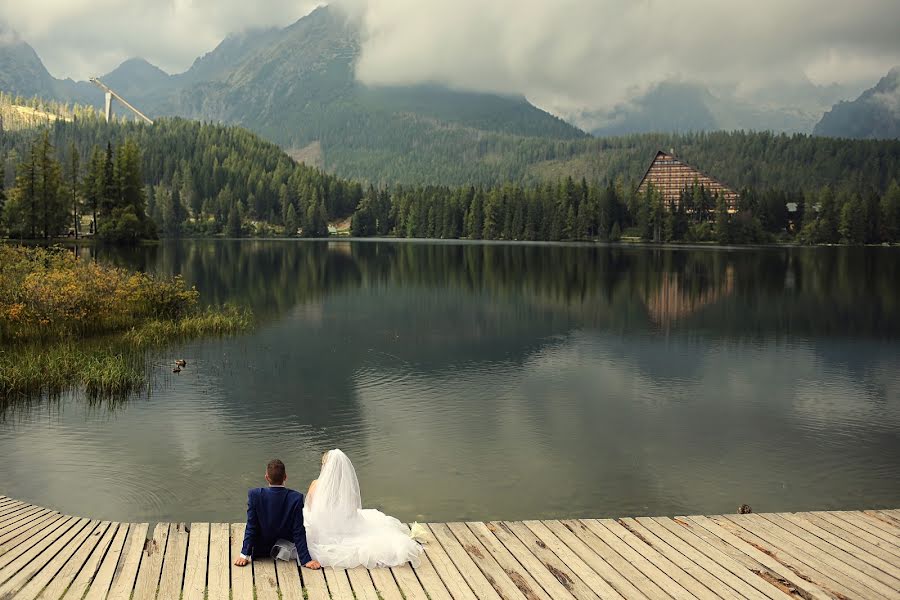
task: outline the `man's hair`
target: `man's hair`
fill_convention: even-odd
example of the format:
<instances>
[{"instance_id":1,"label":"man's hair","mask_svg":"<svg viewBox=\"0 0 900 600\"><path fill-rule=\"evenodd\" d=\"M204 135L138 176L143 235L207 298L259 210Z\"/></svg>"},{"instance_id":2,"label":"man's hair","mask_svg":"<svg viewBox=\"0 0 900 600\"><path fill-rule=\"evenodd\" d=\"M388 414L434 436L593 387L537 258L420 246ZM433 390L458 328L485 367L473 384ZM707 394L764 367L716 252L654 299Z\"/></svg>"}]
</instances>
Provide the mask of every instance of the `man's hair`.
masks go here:
<instances>
[{"instance_id":1,"label":"man's hair","mask_svg":"<svg viewBox=\"0 0 900 600\"><path fill-rule=\"evenodd\" d=\"M266 473L271 484L276 485L282 485L286 476L286 469L284 463L278 459L273 459L267 464Z\"/></svg>"}]
</instances>

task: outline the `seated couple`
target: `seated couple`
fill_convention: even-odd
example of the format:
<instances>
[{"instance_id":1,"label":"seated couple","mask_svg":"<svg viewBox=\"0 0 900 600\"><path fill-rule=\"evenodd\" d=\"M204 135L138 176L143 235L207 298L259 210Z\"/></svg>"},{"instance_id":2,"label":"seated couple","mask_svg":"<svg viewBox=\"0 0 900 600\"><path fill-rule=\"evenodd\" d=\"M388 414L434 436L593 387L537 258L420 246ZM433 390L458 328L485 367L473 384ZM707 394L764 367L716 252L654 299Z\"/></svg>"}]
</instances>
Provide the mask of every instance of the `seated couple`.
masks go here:
<instances>
[{"instance_id":1,"label":"seated couple","mask_svg":"<svg viewBox=\"0 0 900 600\"><path fill-rule=\"evenodd\" d=\"M326 567L351 568L361 566L368 568L393 567L410 562L417 566L422 548L410 535L410 530L398 520L374 509L362 509L358 480L351 462L341 450L336 449L323 454L320 477L311 484L304 503L304 495L284 486L287 479L285 465L278 459L268 462L265 477L269 487L252 489L248 493L247 523L241 555L235 559L234 565L245 567L253 557L272 557L295 561L311 570Z\"/></svg>"}]
</instances>

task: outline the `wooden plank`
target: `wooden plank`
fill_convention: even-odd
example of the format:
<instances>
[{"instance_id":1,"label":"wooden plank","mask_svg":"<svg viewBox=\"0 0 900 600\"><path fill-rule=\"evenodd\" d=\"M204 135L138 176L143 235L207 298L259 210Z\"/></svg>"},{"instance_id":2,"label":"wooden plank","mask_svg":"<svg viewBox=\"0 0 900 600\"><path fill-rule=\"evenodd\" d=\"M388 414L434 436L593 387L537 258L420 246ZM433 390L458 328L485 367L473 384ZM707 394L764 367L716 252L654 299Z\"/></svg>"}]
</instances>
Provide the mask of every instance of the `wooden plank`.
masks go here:
<instances>
[{"instance_id":1,"label":"wooden plank","mask_svg":"<svg viewBox=\"0 0 900 600\"><path fill-rule=\"evenodd\" d=\"M765 514L760 516L800 537L804 537L809 543L854 567L858 570L896 589L900 589L900 567L891 564L876 556L871 555L835 536L801 519L794 519L792 515Z\"/></svg>"},{"instance_id":2,"label":"wooden plank","mask_svg":"<svg viewBox=\"0 0 900 600\"><path fill-rule=\"evenodd\" d=\"M724 598L743 598L755 600L766 600L767 596L744 582L669 532L647 517L636 519L621 519L622 523L676 565L699 581L710 590Z\"/></svg>"},{"instance_id":3,"label":"wooden plank","mask_svg":"<svg viewBox=\"0 0 900 600\"><path fill-rule=\"evenodd\" d=\"M823 519L816 513L789 513L784 516L803 526L809 526L820 532L820 537L826 534L840 539L852 546L860 549L870 556L883 556L886 562L895 566L900 560L900 556L892 556L887 548L869 542ZM886 541L881 543L886 545Z\"/></svg>"},{"instance_id":4,"label":"wooden plank","mask_svg":"<svg viewBox=\"0 0 900 600\"><path fill-rule=\"evenodd\" d=\"M503 568L493 557L473 533L468 528L464 523L447 523L447 528L454 536L465 551L482 572L501 597L509 599L524 599L527 594L536 595L536 590L540 590L539 586L533 585L534 589L526 585L525 579L520 581L526 589L520 589Z\"/></svg>"},{"instance_id":5,"label":"wooden plank","mask_svg":"<svg viewBox=\"0 0 900 600\"><path fill-rule=\"evenodd\" d=\"M383 600L404 600L402 595L390 569L374 569L370 571L376 589Z\"/></svg>"},{"instance_id":6,"label":"wooden plank","mask_svg":"<svg viewBox=\"0 0 900 600\"><path fill-rule=\"evenodd\" d=\"M545 526L570 550L606 581L624 598L644 600L648 597L613 566L595 552L560 521L541 521Z\"/></svg>"},{"instance_id":7,"label":"wooden plank","mask_svg":"<svg viewBox=\"0 0 900 600\"><path fill-rule=\"evenodd\" d=\"M423 588L431 600L453 600L452 596L440 578L427 554L423 551L420 558L420 564L414 569Z\"/></svg>"},{"instance_id":8,"label":"wooden plank","mask_svg":"<svg viewBox=\"0 0 900 600\"><path fill-rule=\"evenodd\" d=\"M111 541L105 548L98 546L91 560L96 557L97 564L92 573L88 571L88 564L72 585L63 600L101 600L105 598L123 547L125 543L129 528L129 524L119 524Z\"/></svg>"},{"instance_id":9,"label":"wooden plank","mask_svg":"<svg viewBox=\"0 0 900 600\"><path fill-rule=\"evenodd\" d=\"M185 562L189 537L189 533L184 523L172 523L170 527L164 555L158 594L160 598L177 598L181 595L185 571Z\"/></svg>"},{"instance_id":10,"label":"wooden plank","mask_svg":"<svg viewBox=\"0 0 900 600\"><path fill-rule=\"evenodd\" d=\"M557 537L550 530L542 521L525 521L524 525L550 550L555 554L587 585L602 598L613 598L619 599L623 596L618 592L604 579L582 560Z\"/></svg>"},{"instance_id":11,"label":"wooden plank","mask_svg":"<svg viewBox=\"0 0 900 600\"><path fill-rule=\"evenodd\" d=\"M874 524L870 523L868 519L863 519L853 513L836 511L826 513L862 529L870 534L883 540L896 547L900 547L900 537L894 536L878 527Z\"/></svg>"},{"instance_id":12,"label":"wooden plank","mask_svg":"<svg viewBox=\"0 0 900 600\"><path fill-rule=\"evenodd\" d=\"M445 524L429 524L429 528L436 540L443 548L456 568L479 599L499 599L500 597L495 589L458 542Z\"/></svg>"},{"instance_id":13,"label":"wooden plank","mask_svg":"<svg viewBox=\"0 0 900 600\"><path fill-rule=\"evenodd\" d=\"M329 567L323 569L331 597L335 600L353 600L353 593L345 569Z\"/></svg>"},{"instance_id":14,"label":"wooden plank","mask_svg":"<svg viewBox=\"0 0 900 600\"><path fill-rule=\"evenodd\" d=\"M59 599L67 590L77 587L76 580L89 582L99 565L99 561L102 554L111 542L118 527L118 523L103 522L99 524L55 576L48 580L44 589L38 597L53 600ZM86 585L81 584L82 591L86 590ZM83 593L77 597L82 598Z\"/></svg>"},{"instance_id":15,"label":"wooden plank","mask_svg":"<svg viewBox=\"0 0 900 600\"><path fill-rule=\"evenodd\" d=\"M5 580L4 575L7 566L20 556L24 554L32 548L41 544L45 547L62 534L79 520L72 517L63 517L44 527L38 524L18 533L0 546L0 582Z\"/></svg>"},{"instance_id":16,"label":"wooden plank","mask_svg":"<svg viewBox=\"0 0 900 600\"><path fill-rule=\"evenodd\" d=\"M246 524L244 523L237 523L230 526L231 536L230 540L231 554L229 562L231 573L231 580L232 600L254 600L252 566L238 567L232 563L240 554L242 547Z\"/></svg>"},{"instance_id":17,"label":"wooden plank","mask_svg":"<svg viewBox=\"0 0 900 600\"><path fill-rule=\"evenodd\" d=\"M760 546L755 546L738 537L709 518L702 516L693 517L677 517L676 522L685 524L693 532L712 544L717 539L716 545L738 561L744 555L755 561L747 567L755 571L753 564L758 563L783 580L803 592L804 597L819 600L833 599L834 595L816 583L799 567L785 563L778 559L776 554L770 551L764 552ZM718 542L724 544L719 547Z\"/></svg>"},{"instance_id":18,"label":"wooden plank","mask_svg":"<svg viewBox=\"0 0 900 600\"><path fill-rule=\"evenodd\" d=\"M552 575L545 580L554 593L547 592L544 587L513 554L484 523L471 522L466 524L469 536L494 559L521 592L530 600L537 598L544 598L558 600L575 598ZM538 569L549 575L549 571L536 559L532 564L537 563ZM462 542L461 532L455 536ZM520 549L525 549L520 543Z\"/></svg>"},{"instance_id":19,"label":"wooden plank","mask_svg":"<svg viewBox=\"0 0 900 600\"><path fill-rule=\"evenodd\" d=\"M900 593L865 573L859 571L842 560L836 558L805 539L775 525L760 515L726 515L725 518L753 532L760 537L790 552L808 564L851 588L857 588L861 594L864 586L885 598L893 597L900 599Z\"/></svg>"},{"instance_id":20,"label":"wooden plank","mask_svg":"<svg viewBox=\"0 0 900 600\"><path fill-rule=\"evenodd\" d=\"M45 509L25 508L22 512L10 516L7 520L0 522L0 536L25 526L30 523L39 521L41 516L52 514L52 512Z\"/></svg>"},{"instance_id":21,"label":"wooden plank","mask_svg":"<svg viewBox=\"0 0 900 600\"><path fill-rule=\"evenodd\" d=\"M0 554L10 547L17 545L18 541L13 541L27 531L34 531L49 528L52 523L69 517L51 511L47 511L43 513L29 515L21 521L9 524L0 534Z\"/></svg>"},{"instance_id":22,"label":"wooden plank","mask_svg":"<svg viewBox=\"0 0 900 600\"><path fill-rule=\"evenodd\" d=\"M0 588L0 598L11 596L17 598L24 596L28 598L33 598L41 591L49 577L55 575L69 557L74 553L84 540L97 526L98 522L81 519L51 544L44 545L40 544L8 566L15 569L14 575L8 578ZM27 583L46 567L49 574L37 578L37 583ZM62 557L63 561L59 562L58 557Z\"/></svg>"},{"instance_id":23,"label":"wooden plank","mask_svg":"<svg viewBox=\"0 0 900 600\"><path fill-rule=\"evenodd\" d=\"M275 564L277 575L279 589L283 600L304 600L301 578L296 561L288 561L276 560Z\"/></svg>"},{"instance_id":24,"label":"wooden plank","mask_svg":"<svg viewBox=\"0 0 900 600\"><path fill-rule=\"evenodd\" d=\"M478 522L471 522L466 525L510 576L515 581L519 575L530 585L536 584L535 594L539 597L548 596L553 599L570 600L576 598L557 578L548 566L543 563L513 534L500 526Z\"/></svg>"},{"instance_id":25,"label":"wooden plank","mask_svg":"<svg viewBox=\"0 0 900 600\"><path fill-rule=\"evenodd\" d=\"M400 590L406 600L428 600L427 596L410 564L406 564L401 566L391 568L392 572Z\"/></svg>"},{"instance_id":26,"label":"wooden plank","mask_svg":"<svg viewBox=\"0 0 900 600\"><path fill-rule=\"evenodd\" d=\"M25 515L30 514L44 510L39 507L28 505L21 505L19 506L9 507L2 511L0 511L0 528L1 528L11 522L19 521Z\"/></svg>"},{"instance_id":27,"label":"wooden plank","mask_svg":"<svg viewBox=\"0 0 900 600\"><path fill-rule=\"evenodd\" d=\"M871 510L864 511L864 513L878 519L882 520L891 525L900 532L900 517L893 516L889 512L885 511Z\"/></svg>"},{"instance_id":28,"label":"wooden plank","mask_svg":"<svg viewBox=\"0 0 900 600\"><path fill-rule=\"evenodd\" d=\"M210 527L208 523L192 523L190 527L186 562L184 570L184 578L182 600L204 600L206 588L207 568L210 538Z\"/></svg>"},{"instance_id":29,"label":"wooden plank","mask_svg":"<svg viewBox=\"0 0 900 600\"><path fill-rule=\"evenodd\" d=\"M231 566L229 525L225 523L215 523L210 525L210 534L208 556L208 596L210 600L217 598L228 598L230 594L230 572Z\"/></svg>"},{"instance_id":30,"label":"wooden plank","mask_svg":"<svg viewBox=\"0 0 900 600\"><path fill-rule=\"evenodd\" d=\"M0 551L0 583L4 582L18 572L17 571L61 537L66 535L73 527L82 527L87 523L87 519L77 519L70 517L58 523L54 523L50 530L37 532L20 543Z\"/></svg>"},{"instance_id":31,"label":"wooden plank","mask_svg":"<svg viewBox=\"0 0 900 600\"><path fill-rule=\"evenodd\" d=\"M856 538L861 539L874 546L878 547L881 552L900 557L900 548L878 537L871 534L865 530L850 523L825 512L818 512L814 513L799 513L805 517L810 517L814 515L814 518L822 520L826 522L837 530L847 532Z\"/></svg>"},{"instance_id":32,"label":"wooden plank","mask_svg":"<svg viewBox=\"0 0 900 600\"><path fill-rule=\"evenodd\" d=\"M652 547L647 541L642 539L619 522L611 519L604 519L599 522L614 534L675 581L683 588L701 600L713 600L717 595L691 573L687 572Z\"/></svg>"},{"instance_id":33,"label":"wooden plank","mask_svg":"<svg viewBox=\"0 0 900 600\"><path fill-rule=\"evenodd\" d=\"M684 600L694 597L677 582L664 572L655 564L624 541L603 525L600 520L585 519L580 521L593 533L612 549L642 572L667 594L672 597L680 600Z\"/></svg>"},{"instance_id":34,"label":"wooden plank","mask_svg":"<svg viewBox=\"0 0 900 600\"><path fill-rule=\"evenodd\" d=\"M134 588L132 600L154 600L159 586L170 527L169 523L158 523L154 529L153 535L145 544ZM122 599L127 600L127 597Z\"/></svg>"},{"instance_id":35,"label":"wooden plank","mask_svg":"<svg viewBox=\"0 0 900 600\"><path fill-rule=\"evenodd\" d=\"M536 557L544 566L571 595L580 600L587 600L599 598L598 593L590 587L589 583L582 580L569 565L532 532L523 522L493 522L488 526L494 526L493 532L514 555L518 557L522 551L518 545L511 543L513 539L523 546L528 553Z\"/></svg>"},{"instance_id":36,"label":"wooden plank","mask_svg":"<svg viewBox=\"0 0 900 600\"><path fill-rule=\"evenodd\" d=\"M440 578L442 582L454 600L477 600L471 589L441 546L435 539L426 544L423 549L425 556L430 560L431 564Z\"/></svg>"},{"instance_id":37,"label":"wooden plank","mask_svg":"<svg viewBox=\"0 0 900 600\"><path fill-rule=\"evenodd\" d=\"M772 600L783 600L785 592L790 593L790 586L784 584L775 585L779 578L771 574L767 577L763 577L762 572L766 568L757 563L748 565L749 559L745 561L736 560L732 555L719 549L719 545L698 535L693 529L666 517L651 518L655 524L680 539L693 549L701 553L721 567Z\"/></svg>"},{"instance_id":38,"label":"wooden plank","mask_svg":"<svg viewBox=\"0 0 900 600\"><path fill-rule=\"evenodd\" d=\"M869 521L876 526L896 537L900 537L900 529L890 517L883 517L873 511L860 511L858 512L854 512L853 514Z\"/></svg>"},{"instance_id":39,"label":"wooden plank","mask_svg":"<svg viewBox=\"0 0 900 600\"><path fill-rule=\"evenodd\" d=\"M308 600L329 600L329 595L323 569L316 570L306 569L301 567L300 572L303 583L303 587L307 596Z\"/></svg>"},{"instance_id":40,"label":"wooden plank","mask_svg":"<svg viewBox=\"0 0 900 600\"><path fill-rule=\"evenodd\" d=\"M667 594L648 577L598 537L582 523L576 520L566 520L559 522L579 540L607 563L640 591L640 595L652 600L666 600L671 597Z\"/></svg>"},{"instance_id":41,"label":"wooden plank","mask_svg":"<svg viewBox=\"0 0 900 600\"><path fill-rule=\"evenodd\" d=\"M751 531L720 516L709 518L714 522L732 533L745 542L763 550L791 569L804 576L832 594L837 593L850 598L862 597L869 598L871 591L866 594L860 593L859 589L848 587L846 582L839 581L830 576L828 568L818 563L814 557L810 557L787 544L774 543L768 539L762 538Z\"/></svg>"},{"instance_id":42,"label":"wooden plank","mask_svg":"<svg viewBox=\"0 0 900 600\"><path fill-rule=\"evenodd\" d=\"M27 568L35 568L33 578L16 593L14 597L24 600L33 600L46 591L48 586L54 587L46 597L56 600L71 583L83 566L89 555L109 526L108 522L92 521L67 543L55 549L51 547L41 556L35 559Z\"/></svg>"},{"instance_id":43,"label":"wooden plank","mask_svg":"<svg viewBox=\"0 0 900 600\"><path fill-rule=\"evenodd\" d=\"M148 536L149 524L143 523L130 526L127 538L122 551L121 558L115 568L108 596L110 600L128 600L131 596L139 568L144 555L145 548L148 544ZM95 595L93 585L89 596L102 597Z\"/></svg>"},{"instance_id":44,"label":"wooden plank","mask_svg":"<svg viewBox=\"0 0 900 600\"><path fill-rule=\"evenodd\" d=\"M356 567L358 568L348 569L347 572L354 596L358 600L378 600L378 595L368 570L363 567ZM435 600L433 596L431 600Z\"/></svg>"},{"instance_id":45,"label":"wooden plank","mask_svg":"<svg viewBox=\"0 0 900 600\"><path fill-rule=\"evenodd\" d=\"M256 596L257 600L278 600L278 591L277 574L273 558L255 558L252 563L253 567L254 584L256 592Z\"/></svg>"}]
</instances>

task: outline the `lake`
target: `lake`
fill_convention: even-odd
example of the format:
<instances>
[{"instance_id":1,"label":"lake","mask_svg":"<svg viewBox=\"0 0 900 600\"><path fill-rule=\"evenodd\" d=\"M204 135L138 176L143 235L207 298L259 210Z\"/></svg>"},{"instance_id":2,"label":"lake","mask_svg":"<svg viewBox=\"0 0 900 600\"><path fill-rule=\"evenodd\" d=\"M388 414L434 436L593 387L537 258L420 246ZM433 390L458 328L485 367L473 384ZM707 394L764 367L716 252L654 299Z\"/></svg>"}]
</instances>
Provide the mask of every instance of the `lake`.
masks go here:
<instances>
[{"instance_id":1,"label":"lake","mask_svg":"<svg viewBox=\"0 0 900 600\"><path fill-rule=\"evenodd\" d=\"M304 490L317 473L321 451L340 446L355 462L365 503L406 520L510 519L733 512L743 502L760 511L900 507L900 248L671 249L641 246L250 240L244 241L170 241L130 250L78 248L82 256L158 273L181 273L208 304L234 303L251 307L260 323L250 335L182 344L149 355L152 386L124 403L92 402L78 394L6 405L0 415L0 493L74 514L123 521L242 520L247 488L262 485L266 461L277 456L287 463L289 486ZM180 375L170 372L176 357L189 363Z\"/></svg>"}]
</instances>

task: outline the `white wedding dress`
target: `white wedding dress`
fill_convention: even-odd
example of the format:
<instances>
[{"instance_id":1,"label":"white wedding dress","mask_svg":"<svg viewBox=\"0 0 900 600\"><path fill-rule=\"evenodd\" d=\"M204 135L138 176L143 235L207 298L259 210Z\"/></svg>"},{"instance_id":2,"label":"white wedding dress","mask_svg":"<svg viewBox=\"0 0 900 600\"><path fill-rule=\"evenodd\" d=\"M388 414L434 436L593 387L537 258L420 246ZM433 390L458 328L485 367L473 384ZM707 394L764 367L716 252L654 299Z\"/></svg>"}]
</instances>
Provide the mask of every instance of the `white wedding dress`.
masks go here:
<instances>
[{"instance_id":1,"label":"white wedding dress","mask_svg":"<svg viewBox=\"0 0 900 600\"><path fill-rule=\"evenodd\" d=\"M368 568L395 567L409 562L418 567L422 548L410 535L410 529L398 520L374 509L362 509L358 480L352 463L340 449L328 451L315 491L305 499L304 518L310 555L323 566L350 568L361 566Z\"/></svg>"}]
</instances>

